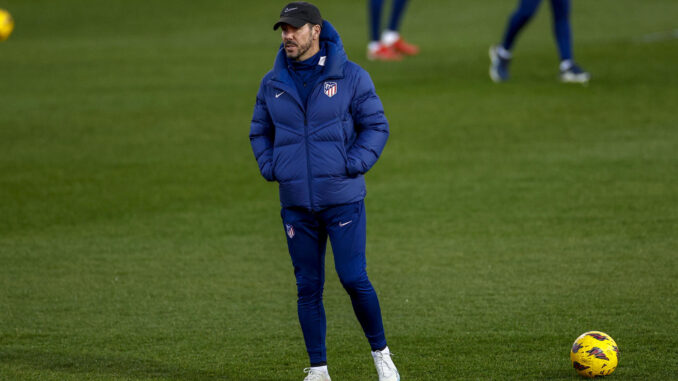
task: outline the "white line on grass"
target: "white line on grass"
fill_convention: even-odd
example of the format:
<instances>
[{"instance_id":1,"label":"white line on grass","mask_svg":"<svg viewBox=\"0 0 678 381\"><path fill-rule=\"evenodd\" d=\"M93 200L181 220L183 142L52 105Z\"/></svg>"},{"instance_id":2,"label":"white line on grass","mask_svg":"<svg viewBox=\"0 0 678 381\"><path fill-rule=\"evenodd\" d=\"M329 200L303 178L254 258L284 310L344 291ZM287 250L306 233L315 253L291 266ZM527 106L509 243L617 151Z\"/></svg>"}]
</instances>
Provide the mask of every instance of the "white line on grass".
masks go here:
<instances>
[{"instance_id":1,"label":"white line on grass","mask_svg":"<svg viewBox=\"0 0 678 381\"><path fill-rule=\"evenodd\" d=\"M669 31L659 32L647 34L635 39L638 41L645 43L650 43L655 42L666 41L676 39L678 39L678 29L673 29L675 30Z\"/></svg>"}]
</instances>

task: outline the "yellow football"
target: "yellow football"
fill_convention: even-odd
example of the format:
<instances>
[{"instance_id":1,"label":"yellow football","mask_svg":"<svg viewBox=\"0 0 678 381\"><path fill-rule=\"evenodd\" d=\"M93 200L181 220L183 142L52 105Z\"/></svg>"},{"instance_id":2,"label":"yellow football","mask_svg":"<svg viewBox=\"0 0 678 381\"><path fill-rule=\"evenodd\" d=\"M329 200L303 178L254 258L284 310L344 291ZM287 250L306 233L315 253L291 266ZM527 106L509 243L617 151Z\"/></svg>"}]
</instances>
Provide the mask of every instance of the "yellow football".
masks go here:
<instances>
[{"instance_id":1,"label":"yellow football","mask_svg":"<svg viewBox=\"0 0 678 381\"><path fill-rule=\"evenodd\" d=\"M583 334L576 339L570 352L570 356L572 364L576 371L582 376L590 378L606 376L612 373L616 369L619 359L619 350L615 341L608 335L599 331L591 331Z\"/></svg>"},{"instance_id":2,"label":"yellow football","mask_svg":"<svg viewBox=\"0 0 678 381\"><path fill-rule=\"evenodd\" d=\"M10 13L4 9L0 9L0 41L6 40L11 34L14 28L14 21Z\"/></svg>"}]
</instances>

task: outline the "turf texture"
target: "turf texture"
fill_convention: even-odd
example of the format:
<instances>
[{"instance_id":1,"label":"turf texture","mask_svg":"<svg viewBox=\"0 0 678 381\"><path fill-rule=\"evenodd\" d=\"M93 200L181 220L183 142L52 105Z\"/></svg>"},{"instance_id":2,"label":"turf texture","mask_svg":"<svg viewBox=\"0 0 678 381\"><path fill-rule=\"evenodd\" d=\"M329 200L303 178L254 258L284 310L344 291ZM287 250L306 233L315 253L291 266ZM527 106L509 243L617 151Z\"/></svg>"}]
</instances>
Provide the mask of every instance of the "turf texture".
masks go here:
<instances>
[{"instance_id":1,"label":"turf texture","mask_svg":"<svg viewBox=\"0 0 678 381\"><path fill-rule=\"evenodd\" d=\"M608 332L619 344L622 360L610 379L678 380L678 75L677 3L672 0L616 0L574 1L572 17L576 60L594 76L589 86L559 84L548 1L517 41L510 82L498 85L489 81L487 48L498 41L514 1L412 0L401 32L423 50L419 56L395 64L366 61L366 1L316 1L321 10L342 35L349 57L370 71L391 124L391 137L379 162L368 175L368 272L380 298L387 336L403 380L576 380L567 352L576 337L587 330ZM261 179L248 142L249 123L259 81L272 64L280 36L270 29L285 2L181 1L1 0L17 21L13 36L0 44L0 380L302 380L307 358L296 316L295 283L280 221L277 188ZM328 259L325 303L328 319L328 360L332 378L341 381L376 380L368 345Z\"/></svg>"}]
</instances>

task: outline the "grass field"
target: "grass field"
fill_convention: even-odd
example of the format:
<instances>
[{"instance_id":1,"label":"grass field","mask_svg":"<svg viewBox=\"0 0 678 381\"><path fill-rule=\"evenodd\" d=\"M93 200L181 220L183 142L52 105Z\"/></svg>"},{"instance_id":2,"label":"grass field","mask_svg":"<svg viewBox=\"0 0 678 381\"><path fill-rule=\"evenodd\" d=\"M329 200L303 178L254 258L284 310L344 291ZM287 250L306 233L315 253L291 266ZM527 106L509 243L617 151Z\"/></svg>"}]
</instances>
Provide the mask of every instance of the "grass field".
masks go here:
<instances>
[{"instance_id":1,"label":"grass field","mask_svg":"<svg viewBox=\"0 0 678 381\"><path fill-rule=\"evenodd\" d=\"M576 59L594 75L589 87L560 85L547 3L518 41L510 82L499 86L489 81L487 48L498 40L515 1L412 0L402 31L423 49L421 55L397 64L366 62L366 1L316 1L342 35L349 57L370 71L391 123L391 138L379 162L368 175L368 271L380 297L388 340L404 380L577 380L567 355L574 338L587 330L602 330L617 339L622 359L611 379L678 380L678 42L669 32L678 29L676 0L614 0L574 1L573 20ZM277 187L261 179L248 142L249 124L259 80L271 66L280 36L270 29L284 1L0 0L16 19L15 34L0 46L0 380L302 380L307 358L296 316L295 283L280 221ZM328 321L328 361L334 381L377 380L369 349L333 269L328 267L325 298Z\"/></svg>"}]
</instances>

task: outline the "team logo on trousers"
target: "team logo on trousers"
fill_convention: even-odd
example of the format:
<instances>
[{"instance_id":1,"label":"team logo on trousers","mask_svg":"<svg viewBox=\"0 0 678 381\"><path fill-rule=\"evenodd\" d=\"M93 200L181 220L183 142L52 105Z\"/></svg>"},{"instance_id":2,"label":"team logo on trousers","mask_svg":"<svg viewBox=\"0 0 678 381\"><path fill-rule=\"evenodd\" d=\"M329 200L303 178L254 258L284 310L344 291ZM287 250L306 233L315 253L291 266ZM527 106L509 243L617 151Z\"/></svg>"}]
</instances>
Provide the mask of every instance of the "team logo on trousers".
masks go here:
<instances>
[{"instance_id":1,"label":"team logo on trousers","mask_svg":"<svg viewBox=\"0 0 678 381\"><path fill-rule=\"evenodd\" d=\"M293 226L289 224L285 224L286 232L289 238L292 239L295 235L295 231Z\"/></svg>"},{"instance_id":2,"label":"team logo on trousers","mask_svg":"<svg viewBox=\"0 0 678 381\"><path fill-rule=\"evenodd\" d=\"M324 85L324 93L330 98L337 94L337 83L335 82L325 82Z\"/></svg>"}]
</instances>

